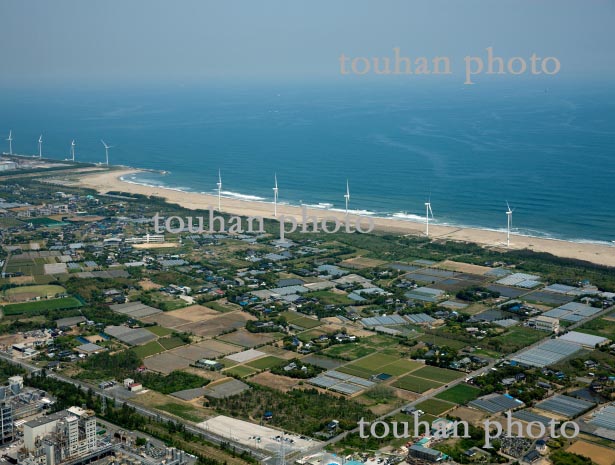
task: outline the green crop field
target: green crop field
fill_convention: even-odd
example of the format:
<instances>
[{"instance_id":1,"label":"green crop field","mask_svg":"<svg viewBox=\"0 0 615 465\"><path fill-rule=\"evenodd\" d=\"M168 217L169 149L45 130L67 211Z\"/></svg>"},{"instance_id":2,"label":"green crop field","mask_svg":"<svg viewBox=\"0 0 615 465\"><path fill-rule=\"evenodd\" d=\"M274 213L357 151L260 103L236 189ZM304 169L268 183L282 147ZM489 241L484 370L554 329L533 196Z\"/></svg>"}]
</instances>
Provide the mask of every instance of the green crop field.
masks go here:
<instances>
[{"instance_id":1,"label":"green crop field","mask_svg":"<svg viewBox=\"0 0 615 465\"><path fill-rule=\"evenodd\" d=\"M247 365L258 370L265 370L280 364L284 362L284 360L280 358L273 356L268 356L261 358L247 363Z\"/></svg>"},{"instance_id":2,"label":"green crop field","mask_svg":"<svg viewBox=\"0 0 615 465\"><path fill-rule=\"evenodd\" d=\"M334 358L340 358L344 360L355 360L373 353L373 349L370 348L361 343L349 343L347 344L338 344L333 346L326 349L322 352L324 355L328 355Z\"/></svg>"},{"instance_id":3,"label":"green crop field","mask_svg":"<svg viewBox=\"0 0 615 465\"><path fill-rule=\"evenodd\" d=\"M73 297L67 297L65 298L55 299L6 305L3 309L3 313L8 316L13 315L17 315L28 314L29 316L33 316L41 314L48 310L57 310L78 308L82 306L80 301Z\"/></svg>"},{"instance_id":4,"label":"green crop field","mask_svg":"<svg viewBox=\"0 0 615 465\"><path fill-rule=\"evenodd\" d=\"M345 373L359 376L368 377L382 373L386 373L395 376L399 376L415 370L420 367L425 366L421 363L405 359L400 359L399 356L395 356L382 353L377 353L367 356L338 369Z\"/></svg>"},{"instance_id":5,"label":"green crop field","mask_svg":"<svg viewBox=\"0 0 615 465\"><path fill-rule=\"evenodd\" d=\"M442 386L442 384L431 380L420 378L410 375L406 375L395 382L392 386L421 394L433 388Z\"/></svg>"},{"instance_id":6,"label":"green crop field","mask_svg":"<svg viewBox=\"0 0 615 465\"><path fill-rule=\"evenodd\" d=\"M288 323L299 326L306 329L312 329L321 325L322 323L315 319L307 317L296 312L291 312L287 311L280 314L285 318Z\"/></svg>"},{"instance_id":7,"label":"green crop field","mask_svg":"<svg viewBox=\"0 0 615 465\"><path fill-rule=\"evenodd\" d=\"M156 341L152 341L141 346L130 349L135 353L142 359L146 357L154 355L166 350Z\"/></svg>"},{"instance_id":8,"label":"green crop field","mask_svg":"<svg viewBox=\"0 0 615 465\"><path fill-rule=\"evenodd\" d=\"M411 372L419 368L425 365L422 363L406 359L400 359L396 361L383 367L381 371L382 372L389 374L393 376L398 376Z\"/></svg>"},{"instance_id":9,"label":"green crop field","mask_svg":"<svg viewBox=\"0 0 615 465\"><path fill-rule=\"evenodd\" d=\"M156 335L160 337L168 336L169 335L173 333L173 330L171 329L160 326L152 326L144 328Z\"/></svg>"},{"instance_id":10,"label":"green crop field","mask_svg":"<svg viewBox=\"0 0 615 465\"><path fill-rule=\"evenodd\" d=\"M459 372L451 370L445 369L440 368L432 366L426 366L413 372L413 376L424 378L436 381L444 384L459 378L463 376L463 374Z\"/></svg>"},{"instance_id":11,"label":"green crop field","mask_svg":"<svg viewBox=\"0 0 615 465\"><path fill-rule=\"evenodd\" d=\"M433 398L432 399L428 399L416 405L416 409L422 410L426 413L438 416L451 409L456 406L456 404Z\"/></svg>"},{"instance_id":12,"label":"green crop field","mask_svg":"<svg viewBox=\"0 0 615 465\"><path fill-rule=\"evenodd\" d=\"M232 375L242 377L246 377L255 373L256 372L255 370L251 368L246 366L239 365L234 367L224 370L224 374L228 375Z\"/></svg>"},{"instance_id":13,"label":"green crop field","mask_svg":"<svg viewBox=\"0 0 615 465\"><path fill-rule=\"evenodd\" d=\"M459 350L469 345L467 342L457 340L449 338L441 335L423 334L417 340L428 343L432 343L437 345L441 347L446 346L456 350Z\"/></svg>"},{"instance_id":14,"label":"green crop field","mask_svg":"<svg viewBox=\"0 0 615 465\"><path fill-rule=\"evenodd\" d=\"M477 398L480 394L480 390L474 387L462 383L455 386L437 395L436 398L452 402L459 404L464 404Z\"/></svg>"},{"instance_id":15,"label":"green crop field","mask_svg":"<svg viewBox=\"0 0 615 465\"><path fill-rule=\"evenodd\" d=\"M170 350L187 344L180 338L175 336L174 337L162 338L157 341L167 350Z\"/></svg>"}]
</instances>

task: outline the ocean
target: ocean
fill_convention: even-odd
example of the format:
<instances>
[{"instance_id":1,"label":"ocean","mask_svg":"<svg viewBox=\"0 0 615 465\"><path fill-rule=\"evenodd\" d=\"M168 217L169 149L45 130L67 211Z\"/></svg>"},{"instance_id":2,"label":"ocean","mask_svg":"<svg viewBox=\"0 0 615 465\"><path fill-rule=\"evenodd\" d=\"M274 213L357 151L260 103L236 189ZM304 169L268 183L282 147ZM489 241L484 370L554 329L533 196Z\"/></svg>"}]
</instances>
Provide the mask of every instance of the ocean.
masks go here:
<instances>
[{"instance_id":1,"label":"ocean","mask_svg":"<svg viewBox=\"0 0 615 465\"><path fill-rule=\"evenodd\" d=\"M365 214L423 221L426 201L431 200L435 223L505 231L507 201L513 210L513 232L521 234L570 240L612 243L615 239L615 94L612 85L580 82L494 81L472 86L449 83L350 79L326 82L171 84L143 88L107 86L19 89L0 94L0 135L13 129L13 153L36 154L38 135L43 134L43 155L61 160L69 155L71 139L75 139L77 160L92 162L104 161L103 138L110 146L110 163L169 172L165 175L150 172L131 177L128 181L197 192L214 193L220 169L224 196L272 202L274 177L277 172L280 202L343 209L347 179L350 186L350 209ZM0 141L3 152L8 150L7 142Z\"/></svg>"}]
</instances>

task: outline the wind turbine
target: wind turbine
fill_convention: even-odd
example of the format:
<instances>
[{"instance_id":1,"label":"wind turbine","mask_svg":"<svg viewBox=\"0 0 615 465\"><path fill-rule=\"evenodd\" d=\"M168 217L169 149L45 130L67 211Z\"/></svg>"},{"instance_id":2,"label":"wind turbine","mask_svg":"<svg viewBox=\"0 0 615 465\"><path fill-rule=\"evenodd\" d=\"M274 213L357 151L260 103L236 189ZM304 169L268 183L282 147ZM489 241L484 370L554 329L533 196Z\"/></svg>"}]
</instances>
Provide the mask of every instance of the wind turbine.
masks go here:
<instances>
[{"instance_id":1,"label":"wind turbine","mask_svg":"<svg viewBox=\"0 0 615 465\"><path fill-rule=\"evenodd\" d=\"M218 211L221 211L221 195L222 185L221 172L219 168L219 179L217 183L218 199Z\"/></svg>"},{"instance_id":2,"label":"wind turbine","mask_svg":"<svg viewBox=\"0 0 615 465\"><path fill-rule=\"evenodd\" d=\"M430 214L432 219L434 218L434 217L431 206L430 198L429 198L428 202L425 203L426 211L426 236L429 236L429 226Z\"/></svg>"},{"instance_id":3,"label":"wind turbine","mask_svg":"<svg viewBox=\"0 0 615 465\"><path fill-rule=\"evenodd\" d=\"M42 133L39 137L38 141L39 157L40 158L42 158L42 144L43 140L42 137Z\"/></svg>"},{"instance_id":4,"label":"wind turbine","mask_svg":"<svg viewBox=\"0 0 615 465\"><path fill-rule=\"evenodd\" d=\"M347 181L346 192L344 196L345 202L345 211L346 215L348 215L349 203L350 198L349 185L348 178Z\"/></svg>"},{"instance_id":5,"label":"wind turbine","mask_svg":"<svg viewBox=\"0 0 615 465\"><path fill-rule=\"evenodd\" d=\"M9 155L12 155L12 130L10 130L9 133L8 138L5 140L9 142Z\"/></svg>"},{"instance_id":6,"label":"wind turbine","mask_svg":"<svg viewBox=\"0 0 615 465\"><path fill-rule=\"evenodd\" d=\"M512 224L512 214L514 210L511 209L509 204L507 200L507 209L506 213L507 217L507 247L510 247L510 235Z\"/></svg>"},{"instance_id":7,"label":"wind turbine","mask_svg":"<svg viewBox=\"0 0 615 465\"><path fill-rule=\"evenodd\" d=\"M279 193L277 178L277 174L278 173L274 174L274 185L273 189L274 197L274 217L277 217L277 211L278 191Z\"/></svg>"},{"instance_id":8,"label":"wind turbine","mask_svg":"<svg viewBox=\"0 0 615 465\"><path fill-rule=\"evenodd\" d=\"M73 139L71 143L71 154L72 160L74 163L75 159L75 140Z\"/></svg>"},{"instance_id":9,"label":"wind turbine","mask_svg":"<svg viewBox=\"0 0 615 465\"><path fill-rule=\"evenodd\" d=\"M105 148L106 162L107 167L109 164L109 159L108 150L114 147L107 145L101 138L101 142Z\"/></svg>"}]
</instances>

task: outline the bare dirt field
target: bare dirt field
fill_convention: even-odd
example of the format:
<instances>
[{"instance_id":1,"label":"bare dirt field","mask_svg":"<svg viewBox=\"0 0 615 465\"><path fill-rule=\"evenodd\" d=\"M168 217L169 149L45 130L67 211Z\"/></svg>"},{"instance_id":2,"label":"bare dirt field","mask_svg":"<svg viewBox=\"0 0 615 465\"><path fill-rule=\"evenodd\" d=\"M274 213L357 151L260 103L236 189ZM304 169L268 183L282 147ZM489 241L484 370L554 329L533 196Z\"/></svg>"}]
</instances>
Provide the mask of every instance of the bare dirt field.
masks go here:
<instances>
[{"instance_id":1,"label":"bare dirt field","mask_svg":"<svg viewBox=\"0 0 615 465\"><path fill-rule=\"evenodd\" d=\"M139 284L143 289L144 290L156 290L163 286L161 286L152 282L152 281L148 279L144 279L139 282Z\"/></svg>"},{"instance_id":2,"label":"bare dirt field","mask_svg":"<svg viewBox=\"0 0 615 465\"><path fill-rule=\"evenodd\" d=\"M218 338L222 340L245 347L253 347L271 342L275 339L272 335L265 333L251 333L245 330L239 330L222 336Z\"/></svg>"},{"instance_id":3,"label":"bare dirt field","mask_svg":"<svg viewBox=\"0 0 615 465\"><path fill-rule=\"evenodd\" d=\"M262 372L250 378L250 381L266 387L272 388L283 392L287 392L297 386L300 380L291 378L289 377L276 375L269 372Z\"/></svg>"},{"instance_id":4,"label":"bare dirt field","mask_svg":"<svg viewBox=\"0 0 615 465\"><path fill-rule=\"evenodd\" d=\"M488 267L458 262L446 260L434 266L443 269L465 273L473 274L482 276L489 271L493 269Z\"/></svg>"},{"instance_id":5,"label":"bare dirt field","mask_svg":"<svg viewBox=\"0 0 615 465\"><path fill-rule=\"evenodd\" d=\"M341 262L341 265L351 268L358 269L368 268L380 266L388 262L382 260L363 257L354 257Z\"/></svg>"},{"instance_id":6,"label":"bare dirt field","mask_svg":"<svg viewBox=\"0 0 615 465\"><path fill-rule=\"evenodd\" d=\"M467 421L467 422L476 426L482 426L482 421L486 416L483 412L465 407L460 406L448 413L453 417L458 417L462 420Z\"/></svg>"},{"instance_id":7,"label":"bare dirt field","mask_svg":"<svg viewBox=\"0 0 615 465\"><path fill-rule=\"evenodd\" d=\"M585 441L579 440L567 449L567 451L573 453L581 455L590 459L598 465L615 465L615 449L612 449L596 445Z\"/></svg>"},{"instance_id":8,"label":"bare dirt field","mask_svg":"<svg viewBox=\"0 0 615 465\"><path fill-rule=\"evenodd\" d=\"M167 313L159 313L148 317L142 318L141 317L141 321L148 323L155 323L163 327L169 328L173 328L190 323L189 321L184 319L178 318Z\"/></svg>"},{"instance_id":9,"label":"bare dirt field","mask_svg":"<svg viewBox=\"0 0 615 465\"><path fill-rule=\"evenodd\" d=\"M165 352L163 353L146 358L143 363L150 370L156 371L164 374L168 374L173 371L182 369L188 367L191 361L170 352Z\"/></svg>"},{"instance_id":10,"label":"bare dirt field","mask_svg":"<svg viewBox=\"0 0 615 465\"><path fill-rule=\"evenodd\" d=\"M256 318L251 315L241 312L233 312L222 314L216 311L216 315L204 315L200 320L174 327L179 331L191 333L203 337L213 337L232 329L239 329L245 327L245 322Z\"/></svg>"},{"instance_id":11,"label":"bare dirt field","mask_svg":"<svg viewBox=\"0 0 615 465\"><path fill-rule=\"evenodd\" d=\"M191 322L198 322L210 318L214 315L219 315L219 312L209 308L199 305L192 305L184 308L168 312L166 314Z\"/></svg>"},{"instance_id":12,"label":"bare dirt field","mask_svg":"<svg viewBox=\"0 0 615 465\"><path fill-rule=\"evenodd\" d=\"M214 351L220 354L226 355L238 352L244 349L239 346L231 344L216 340L208 340L196 344L196 346Z\"/></svg>"}]
</instances>

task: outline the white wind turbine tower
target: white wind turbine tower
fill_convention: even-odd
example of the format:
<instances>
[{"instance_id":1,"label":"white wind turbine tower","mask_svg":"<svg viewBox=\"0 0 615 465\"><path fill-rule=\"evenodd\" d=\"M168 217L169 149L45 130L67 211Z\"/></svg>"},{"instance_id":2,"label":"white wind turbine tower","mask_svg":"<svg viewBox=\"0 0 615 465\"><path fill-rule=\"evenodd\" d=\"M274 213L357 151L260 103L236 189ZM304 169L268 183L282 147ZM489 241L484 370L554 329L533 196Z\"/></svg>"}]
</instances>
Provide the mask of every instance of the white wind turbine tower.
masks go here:
<instances>
[{"instance_id":1,"label":"white wind turbine tower","mask_svg":"<svg viewBox=\"0 0 615 465\"><path fill-rule=\"evenodd\" d=\"M12 155L12 140L13 142L12 135L12 130L10 130L9 133L8 138L5 140L9 142L9 155Z\"/></svg>"},{"instance_id":2,"label":"white wind turbine tower","mask_svg":"<svg viewBox=\"0 0 615 465\"><path fill-rule=\"evenodd\" d=\"M75 159L75 140L72 140L71 145L71 154L72 160L74 163Z\"/></svg>"},{"instance_id":3,"label":"white wind turbine tower","mask_svg":"<svg viewBox=\"0 0 615 465\"><path fill-rule=\"evenodd\" d=\"M39 157L40 158L42 158L42 142L43 144L42 133L39 137L38 141Z\"/></svg>"},{"instance_id":4,"label":"white wind turbine tower","mask_svg":"<svg viewBox=\"0 0 615 465\"><path fill-rule=\"evenodd\" d=\"M507 247L510 247L510 236L512 224L512 214L514 210L511 209L509 204L507 200L507 209L506 213L507 217Z\"/></svg>"},{"instance_id":5,"label":"white wind turbine tower","mask_svg":"<svg viewBox=\"0 0 615 465\"><path fill-rule=\"evenodd\" d=\"M274 217L277 217L277 211L278 191L279 193L277 178L277 174L278 173L274 174L274 185L273 189L274 197Z\"/></svg>"},{"instance_id":6,"label":"white wind turbine tower","mask_svg":"<svg viewBox=\"0 0 615 465\"><path fill-rule=\"evenodd\" d=\"M101 139L101 142L105 148L106 162L107 167L109 164L109 152L108 152L110 148L114 148L113 147L108 145Z\"/></svg>"},{"instance_id":7,"label":"white wind turbine tower","mask_svg":"<svg viewBox=\"0 0 615 465\"><path fill-rule=\"evenodd\" d=\"M346 215L348 215L349 209L349 202L350 198L349 185L348 178L347 181L346 192L344 196L345 202L345 211Z\"/></svg>"},{"instance_id":8,"label":"white wind turbine tower","mask_svg":"<svg viewBox=\"0 0 615 465\"><path fill-rule=\"evenodd\" d=\"M429 236L429 228L430 214L432 220L434 217L431 206L430 197L428 201L428 202L425 203L426 211L426 236Z\"/></svg>"},{"instance_id":9,"label":"white wind turbine tower","mask_svg":"<svg viewBox=\"0 0 615 465\"><path fill-rule=\"evenodd\" d=\"M217 183L218 199L218 211L221 211L221 195L222 185L221 172L219 168L219 179Z\"/></svg>"}]
</instances>

